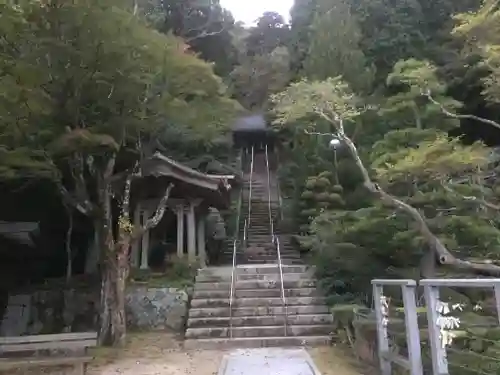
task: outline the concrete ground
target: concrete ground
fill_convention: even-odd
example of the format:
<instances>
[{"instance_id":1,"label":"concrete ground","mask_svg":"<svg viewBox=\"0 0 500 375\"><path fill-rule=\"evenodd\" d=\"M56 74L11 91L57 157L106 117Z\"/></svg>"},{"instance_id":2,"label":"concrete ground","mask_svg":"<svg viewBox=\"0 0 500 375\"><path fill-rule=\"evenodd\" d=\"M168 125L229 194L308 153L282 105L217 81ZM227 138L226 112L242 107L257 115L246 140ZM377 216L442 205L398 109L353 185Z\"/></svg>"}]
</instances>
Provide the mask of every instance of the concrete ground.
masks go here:
<instances>
[{"instance_id":1,"label":"concrete ground","mask_svg":"<svg viewBox=\"0 0 500 375\"><path fill-rule=\"evenodd\" d=\"M87 375L217 375L221 364L225 355L233 351L215 350L197 350L187 351L182 349L180 340L173 335L164 333L129 334L129 342L126 348L120 349L110 349L100 348L91 353L95 358L88 368ZM308 351L321 375L368 375L374 371L361 371L354 359L341 349L333 347L310 348ZM27 372L16 372L0 373L4 375L37 375L41 374L54 375L61 375L72 374L71 369L67 368L56 369L52 368L42 369L38 368Z\"/></svg>"},{"instance_id":2,"label":"concrete ground","mask_svg":"<svg viewBox=\"0 0 500 375\"><path fill-rule=\"evenodd\" d=\"M97 359L89 369L89 375L184 375L188 374L197 375L216 375L225 355L233 351L217 350L194 350L186 351L181 348L181 342L173 337L164 333L144 334L133 335L127 348L123 350L111 351L106 352L101 349L97 355ZM308 351L321 375L366 375L374 372L363 372L355 365L356 361L340 349L333 347L310 348Z\"/></svg>"}]
</instances>

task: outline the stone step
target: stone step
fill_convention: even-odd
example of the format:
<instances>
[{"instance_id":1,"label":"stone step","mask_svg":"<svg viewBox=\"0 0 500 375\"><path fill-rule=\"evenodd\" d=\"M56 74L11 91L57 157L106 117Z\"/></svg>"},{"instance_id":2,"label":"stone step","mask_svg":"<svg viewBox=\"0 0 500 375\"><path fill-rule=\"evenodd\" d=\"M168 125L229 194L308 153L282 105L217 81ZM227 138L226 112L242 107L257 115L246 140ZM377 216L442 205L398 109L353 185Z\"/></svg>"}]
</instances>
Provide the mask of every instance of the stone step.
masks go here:
<instances>
[{"instance_id":1,"label":"stone step","mask_svg":"<svg viewBox=\"0 0 500 375\"><path fill-rule=\"evenodd\" d=\"M235 286L236 290L247 289L272 289L277 288L276 283L271 282L264 280L247 280L243 281L236 281ZM307 279L289 280L285 279L283 282L284 288L288 289L305 288L309 288L316 287L316 280L312 279ZM206 282L204 283L196 283L195 287L195 291L200 290L225 290L229 291L231 286L231 282Z\"/></svg>"},{"instance_id":2,"label":"stone step","mask_svg":"<svg viewBox=\"0 0 500 375\"><path fill-rule=\"evenodd\" d=\"M269 252L276 252L275 246L271 244L268 240L263 241L258 239L254 239L248 238L246 243L247 247L254 246L261 247ZM296 247L289 243L284 243L280 242L280 250L283 251L288 250L293 252L297 252ZM231 253L232 255L234 249L232 243L231 246L228 246L223 249L223 253ZM243 244L237 244L237 252L242 252L244 247Z\"/></svg>"},{"instance_id":3,"label":"stone step","mask_svg":"<svg viewBox=\"0 0 500 375\"><path fill-rule=\"evenodd\" d=\"M188 319L187 326L192 328L207 327L228 327L230 324L230 319L233 327L244 326L263 326L284 325L285 315L264 315L262 316L248 316L234 317L230 318L229 316L221 317L214 317L192 318ZM333 324L333 318L332 314L305 314L303 315L289 315L286 319L288 325L312 325Z\"/></svg>"},{"instance_id":4,"label":"stone step","mask_svg":"<svg viewBox=\"0 0 500 375\"><path fill-rule=\"evenodd\" d=\"M254 238L256 238L260 239L264 241L270 241L271 238L269 230L268 231L268 232L264 234L258 235L254 235ZM284 235L277 233L279 236L281 242L286 242L285 239L290 239L290 237L286 235Z\"/></svg>"},{"instance_id":5,"label":"stone step","mask_svg":"<svg viewBox=\"0 0 500 375\"><path fill-rule=\"evenodd\" d=\"M250 266L244 266L240 265L236 267L235 272L238 274L274 274L279 273L280 269L279 269L278 265ZM199 269L198 272L199 275L224 275L232 273L232 266L220 266L218 267L211 267ZM306 272L310 267L303 265L299 266L282 266L282 273L295 273Z\"/></svg>"},{"instance_id":6,"label":"stone step","mask_svg":"<svg viewBox=\"0 0 500 375\"><path fill-rule=\"evenodd\" d=\"M282 306L284 301L279 297L269 298L251 297L245 297L243 298L234 298L232 302L234 308L245 307L259 307ZM191 307L193 308L230 307L230 300L228 295L226 298L196 299L191 299ZM313 296L311 297L292 297L286 298L286 306L294 306L301 305L299 306L321 304L325 303L325 297Z\"/></svg>"},{"instance_id":7,"label":"stone step","mask_svg":"<svg viewBox=\"0 0 500 375\"><path fill-rule=\"evenodd\" d=\"M301 254L296 251L292 250L288 250L286 251L280 251L281 258L299 259ZM277 263L278 257L276 252L273 253L268 253L260 255L258 255L264 258L272 258ZM243 258L249 257L249 253L241 251L236 253L236 257L238 258L245 257ZM222 255L231 259L232 259L234 254L231 252L223 252ZM255 259L255 256L251 257Z\"/></svg>"},{"instance_id":8,"label":"stone step","mask_svg":"<svg viewBox=\"0 0 500 375\"><path fill-rule=\"evenodd\" d=\"M291 259L283 258L282 260L282 264L304 264L303 260L301 259ZM244 261L248 264L260 264L265 263L269 264L276 263L276 260L272 261L264 261L264 262L261 260L250 260L252 259Z\"/></svg>"},{"instance_id":9,"label":"stone step","mask_svg":"<svg viewBox=\"0 0 500 375\"><path fill-rule=\"evenodd\" d=\"M236 275L238 281L251 280L264 280L281 281L281 275L278 271L274 273L264 274L244 274L244 273ZM305 279L309 279L313 276L312 272L305 271L307 272L282 272L283 280Z\"/></svg>"},{"instance_id":10,"label":"stone step","mask_svg":"<svg viewBox=\"0 0 500 375\"><path fill-rule=\"evenodd\" d=\"M232 317L253 316L282 315L286 313L288 317L295 315L318 314L325 314L329 313L329 307L323 304L318 305L305 305L287 306L286 311L283 306L269 306L247 307L236 307L232 309ZM189 319L193 318L220 317L229 317L229 307L214 307L194 308L192 307L189 311Z\"/></svg>"},{"instance_id":11,"label":"stone step","mask_svg":"<svg viewBox=\"0 0 500 375\"><path fill-rule=\"evenodd\" d=\"M286 330L286 336L298 336L329 335L332 331L332 326L328 324L318 325L282 325L262 326L251 326L239 327L233 326L232 331L233 337L276 337L281 335L285 336L285 328ZM218 338L229 337L229 327L203 327L201 328L188 328L186 332L186 338Z\"/></svg>"},{"instance_id":12,"label":"stone step","mask_svg":"<svg viewBox=\"0 0 500 375\"><path fill-rule=\"evenodd\" d=\"M236 264L241 265L241 263L237 260L244 259L257 259L262 256L262 260L265 260L264 264L271 264L267 261L270 261L276 265L278 264L278 254L260 255L257 257L254 256L250 257L249 254L241 253L236 253ZM290 252L288 253L281 253L281 260L285 259L300 260L300 254L296 252ZM233 259L233 254L224 253L221 255L227 259ZM228 264L232 264L232 261L228 263ZM258 262L255 264L258 265Z\"/></svg>"},{"instance_id":13,"label":"stone step","mask_svg":"<svg viewBox=\"0 0 500 375\"><path fill-rule=\"evenodd\" d=\"M268 242L261 241L248 239L247 244L247 248L254 246L262 248L265 252L272 253L276 253L276 249L273 245ZM286 252L299 253L294 246L282 244L280 242L280 252ZM225 248L221 253L228 254L233 254L234 249L233 246ZM244 245L238 244L236 251L238 253L244 253Z\"/></svg>"},{"instance_id":14,"label":"stone step","mask_svg":"<svg viewBox=\"0 0 500 375\"><path fill-rule=\"evenodd\" d=\"M239 274L272 274L279 273L280 269L278 265L266 266L260 266L238 266L237 270ZM286 265L282 267L282 273L295 273L306 272L310 269L315 269L305 265L294 266Z\"/></svg>"},{"instance_id":15,"label":"stone step","mask_svg":"<svg viewBox=\"0 0 500 375\"><path fill-rule=\"evenodd\" d=\"M237 281L243 281L250 280L255 281L260 280L277 282L281 279L280 274L276 273L277 274L259 274L249 275L247 274L237 275ZM199 283L221 282L225 281L230 282L231 280L231 275L230 273L226 275L196 275L196 283L201 282ZM303 279L307 279L311 278L311 275L307 273L284 273L283 276L283 280L291 280L290 281ZM264 256L259 258L266 259ZM275 260L277 258L269 258Z\"/></svg>"},{"instance_id":16,"label":"stone step","mask_svg":"<svg viewBox=\"0 0 500 375\"><path fill-rule=\"evenodd\" d=\"M255 260L243 258L241 258L237 260L237 264L244 265L259 265L266 264L270 265L275 264L277 263L276 259L272 260L264 260L266 261L259 260ZM282 265L303 265L304 261L301 259L288 259L284 258L283 260L282 258ZM231 264L232 262L232 257L230 258L222 258L222 262L221 263Z\"/></svg>"},{"instance_id":17,"label":"stone step","mask_svg":"<svg viewBox=\"0 0 500 375\"><path fill-rule=\"evenodd\" d=\"M242 260L246 262L244 264L250 262L253 264L277 264L278 260L277 256L264 256L260 255L255 257L246 256L242 256ZM298 257L296 256L282 255L281 258L282 264L289 264L289 263L283 261L298 261L298 264L303 264L302 260ZM242 264L241 260L240 262L237 262L238 264Z\"/></svg>"},{"instance_id":18,"label":"stone step","mask_svg":"<svg viewBox=\"0 0 500 375\"><path fill-rule=\"evenodd\" d=\"M277 298L281 297L281 288L277 289L254 289L240 290L236 289L234 292L235 298L254 298L258 297L263 298ZM306 297L319 296L319 292L314 288L301 288L297 289L284 289L285 298L294 297ZM193 299L202 299L227 298L230 292L217 290L213 291L207 290L199 290L194 292Z\"/></svg>"},{"instance_id":19,"label":"stone step","mask_svg":"<svg viewBox=\"0 0 500 375\"><path fill-rule=\"evenodd\" d=\"M220 349L243 348L279 347L316 346L320 346L329 345L331 342L331 337L326 335L322 336L313 336L265 337L225 338L189 339L185 340L184 345L185 349Z\"/></svg>"}]
</instances>

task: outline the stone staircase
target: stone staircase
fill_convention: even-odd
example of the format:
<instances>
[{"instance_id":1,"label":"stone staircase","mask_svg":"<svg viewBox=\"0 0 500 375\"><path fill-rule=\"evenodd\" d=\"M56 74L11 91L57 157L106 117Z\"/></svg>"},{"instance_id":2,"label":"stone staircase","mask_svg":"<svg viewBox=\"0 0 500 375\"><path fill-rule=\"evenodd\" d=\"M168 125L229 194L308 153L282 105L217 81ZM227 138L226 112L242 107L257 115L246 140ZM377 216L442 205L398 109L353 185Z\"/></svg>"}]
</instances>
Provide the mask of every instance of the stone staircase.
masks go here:
<instances>
[{"instance_id":1,"label":"stone staircase","mask_svg":"<svg viewBox=\"0 0 500 375\"><path fill-rule=\"evenodd\" d=\"M250 175L246 175L239 231L243 232L244 218L248 218L248 204L251 206L247 246L261 249L256 256L251 256L241 247L242 233L237 244L237 250L233 298L230 304L233 254L233 240L228 240L222 259L229 266L200 269L196 278L196 282L187 323L185 346L191 349L241 347L306 346L323 345L330 342L332 316L323 298L317 291L312 269L304 265L299 254L293 247L288 235L275 232L280 241L280 251L282 259L284 301L282 297L281 280L276 249L273 245L269 219L268 190L267 172L262 154L256 154L252 184L252 199L249 201ZM271 214L274 219L279 213L276 178L271 174Z\"/></svg>"},{"instance_id":2,"label":"stone staircase","mask_svg":"<svg viewBox=\"0 0 500 375\"><path fill-rule=\"evenodd\" d=\"M285 294L286 308L281 297L281 286L278 265L241 265L236 268L232 308L230 308L231 276L232 267L213 267L199 270L187 323L185 347L191 349L247 347L294 346L311 346L329 344L330 337L332 317L323 299L316 290L312 270L303 265L283 265L283 281ZM232 324L232 339L230 333Z\"/></svg>"},{"instance_id":3,"label":"stone staircase","mask_svg":"<svg viewBox=\"0 0 500 375\"><path fill-rule=\"evenodd\" d=\"M247 247L260 247L265 250L265 254L260 255L257 259L250 259L246 256L243 247L239 245L243 237L241 234L238 246L236 264L273 264L277 262L277 254L272 242L269 217L268 190L267 172L261 172L259 173L255 172L252 179L252 194L251 199L250 222L247 235ZM284 234L279 232L278 228L274 228L275 234L279 236L280 244L280 251L283 264L303 264L299 253L294 248L289 234ZM243 232L245 219L248 219L248 213L250 181L250 175L248 172L245 177L243 201L241 210L240 231ZM274 175L272 173L271 178L271 215L274 221L278 217L279 213L277 186ZM225 244L222 258L225 264L232 264L233 252L233 239L228 239Z\"/></svg>"}]
</instances>

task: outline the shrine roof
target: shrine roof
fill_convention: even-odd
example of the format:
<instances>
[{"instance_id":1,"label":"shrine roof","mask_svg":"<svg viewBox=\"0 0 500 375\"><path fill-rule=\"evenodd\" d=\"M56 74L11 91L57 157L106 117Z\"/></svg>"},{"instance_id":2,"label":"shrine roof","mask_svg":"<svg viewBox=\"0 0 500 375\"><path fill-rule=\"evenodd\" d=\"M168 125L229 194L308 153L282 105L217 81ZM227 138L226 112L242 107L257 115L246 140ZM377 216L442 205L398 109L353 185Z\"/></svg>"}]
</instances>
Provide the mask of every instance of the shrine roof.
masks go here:
<instances>
[{"instance_id":1,"label":"shrine roof","mask_svg":"<svg viewBox=\"0 0 500 375\"><path fill-rule=\"evenodd\" d=\"M172 198L202 199L204 205L215 207L219 209L227 209L230 205L230 194L232 186L236 176L232 175L221 175L205 174L180 163L156 151L154 155L142 162L142 177L133 183L133 188L135 191L134 195L138 196L142 199L148 199L160 196L169 183L173 183L174 187L171 193Z\"/></svg>"}]
</instances>

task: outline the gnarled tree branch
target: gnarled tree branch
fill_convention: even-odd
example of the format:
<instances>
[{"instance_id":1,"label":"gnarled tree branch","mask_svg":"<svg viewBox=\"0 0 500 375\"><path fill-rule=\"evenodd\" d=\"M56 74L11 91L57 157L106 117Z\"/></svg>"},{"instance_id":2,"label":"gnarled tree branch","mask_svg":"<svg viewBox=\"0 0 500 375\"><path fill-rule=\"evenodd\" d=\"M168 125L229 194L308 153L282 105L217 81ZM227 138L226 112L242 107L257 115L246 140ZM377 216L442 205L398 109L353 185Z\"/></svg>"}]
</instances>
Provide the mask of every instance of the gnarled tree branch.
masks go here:
<instances>
[{"instance_id":1,"label":"gnarled tree branch","mask_svg":"<svg viewBox=\"0 0 500 375\"><path fill-rule=\"evenodd\" d=\"M405 213L413 219L417 226L418 230L440 264L451 266L458 269L473 271L474 273L483 274L494 276L500 276L500 266L492 264L474 263L469 261L456 258L446 247L442 242L429 228L423 215L414 207L398 199L385 191L377 184L372 180L367 169L364 165L360 157L355 145L349 137L345 134L342 120L338 115L334 114L336 122L329 121L337 128L337 137L346 144L355 162L363 177L363 185L372 195L380 199L386 205L396 209ZM325 114L321 117L327 119L331 117ZM333 133L329 136L335 136ZM315 133L321 135L326 135L324 134Z\"/></svg>"},{"instance_id":2,"label":"gnarled tree branch","mask_svg":"<svg viewBox=\"0 0 500 375\"><path fill-rule=\"evenodd\" d=\"M153 216L147 220L143 226L138 228L134 228L132 235L132 241L136 241L148 230L156 226L162 219L165 212L167 203L174 185L173 183L170 183L167 188L164 195L159 202L155 212Z\"/></svg>"},{"instance_id":3,"label":"gnarled tree branch","mask_svg":"<svg viewBox=\"0 0 500 375\"><path fill-rule=\"evenodd\" d=\"M500 123L494 121L489 119L484 118L469 114L458 114L451 112L447 109L439 102L433 98L430 90L422 91L422 95L426 97L429 101L438 106L439 106L443 114L447 115L446 116L458 119L468 119L478 121L487 124L496 128L500 130Z\"/></svg>"},{"instance_id":4,"label":"gnarled tree branch","mask_svg":"<svg viewBox=\"0 0 500 375\"><path fill-rule=\"evenodd\" d=\"M443 188L450 193L455 195L466 201L470 201L479 204L496 211L500 211L500 205L495 204L488 201L482 198L481 198L474 196L467 196L459 193L453 189L448 185L446 183L442 183Z\"/></svg>"},{"instance_id":5,"label":"gnarled tree branch","mask_svg":"<svg viewBox=\"0 0 500 375\"><path fill-rule=\"evenodd\" d=\"M189 43L197 39L203 38L215 35L222 33L225 29L225 27L222 27L221 29L214 31L210 32L204 31L199 34L192 37L185 37L186 44L187 43Z\"/></svg>"}]
</instances>

